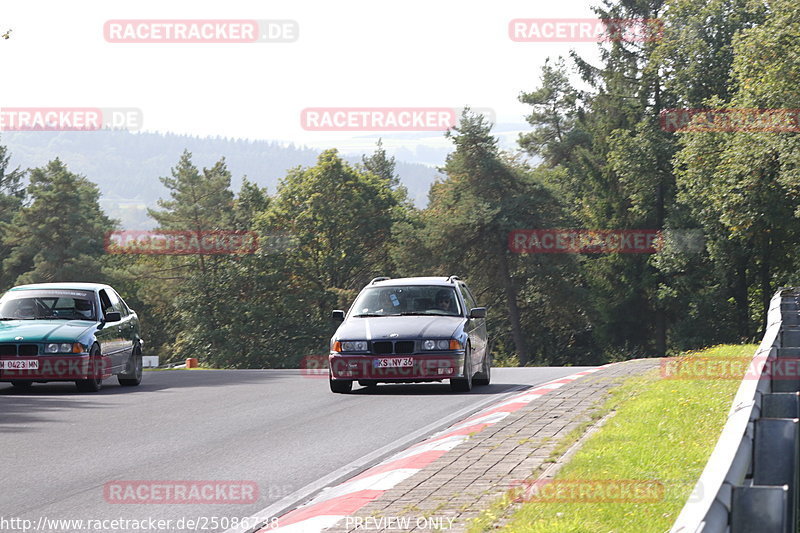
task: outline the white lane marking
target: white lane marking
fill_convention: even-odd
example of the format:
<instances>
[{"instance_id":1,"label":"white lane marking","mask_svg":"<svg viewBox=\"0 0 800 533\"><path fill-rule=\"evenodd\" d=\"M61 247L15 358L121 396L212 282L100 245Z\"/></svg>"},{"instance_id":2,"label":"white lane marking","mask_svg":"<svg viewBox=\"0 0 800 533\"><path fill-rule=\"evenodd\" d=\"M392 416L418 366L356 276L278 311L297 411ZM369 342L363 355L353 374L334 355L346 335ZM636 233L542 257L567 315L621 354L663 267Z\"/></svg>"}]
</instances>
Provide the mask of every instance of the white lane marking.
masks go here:
<instances>
[{"instance_id":1,"label":"white lane marking","mask_svg":"<svg viewBox=\"0 0 800 533\"><path fill-rule=\"evenodd\" d=\"M454 432L467 427L482 424L494 424L501 420L510 414L509 412L498 412L476 418L463 422L448 429L446 433Z\"/></svg>"},{"instance_id":2,"label":"white lane marking","mask_svg":"<svg viewBox=\"0 0 800 533\"><path fill-rule=\"evenodd\" d=\"M314 505L334 498L365 490L372 490L383 491L388 490L409 477L418 472L421 468L405 468L403 469L397 469L369 476L353 481L348 481L337 486L328 488L324 490L307 505L309 506Z\"/></svg>"},{"instance_id":3,"label":"white lane marking","mask_svg":"<svg viewBox=\"0 0 800 533\"><path fill-rule=\"evenodd\" d=\"M468 435L456 435L454 436L445 438L417 445L388 459L386 463L391 462L429 451L440 450L449 451L468 439Z\"/></svg>"}]
</instances>

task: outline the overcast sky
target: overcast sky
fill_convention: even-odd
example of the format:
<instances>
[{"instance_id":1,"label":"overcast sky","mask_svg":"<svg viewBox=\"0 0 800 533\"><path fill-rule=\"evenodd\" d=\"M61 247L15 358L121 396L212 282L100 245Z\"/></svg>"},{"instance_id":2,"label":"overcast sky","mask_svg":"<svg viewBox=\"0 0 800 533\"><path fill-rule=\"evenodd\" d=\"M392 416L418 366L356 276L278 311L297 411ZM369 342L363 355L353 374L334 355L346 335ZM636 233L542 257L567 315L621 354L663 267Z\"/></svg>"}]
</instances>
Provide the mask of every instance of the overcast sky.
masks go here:
<instances>
[{"instance_id":1,"label":"overcast sky","mask_svg":"<svg viewBox=\"0 0 800 533\"><path fill-rule=\"evenodd\" d=\"M50 106L129 107L142 109L144 130L210 136L281 140L314 146L348 146L357 133L304 131L300 122L301 110L310 107L461 107L492 108L499 122L521 122L528 108L517 101L519 93L536 87L544 58L567 54L571 48L588 58L596 57L595 43L521 43L510 40L508 22L517 18L572 18L593 17L588 0L561 0L554 2L499 0L492 2L455 0L341 1L199 1L153 0L122 1L3 0L0 16L0 33L12 28L11 39L0 41L3 74L0 107L46 107ZM243 19L296 21L300 38L290 43L185 44L113 43L104 40L104 23L118 19Z\"/></svg>"}]
</instances>

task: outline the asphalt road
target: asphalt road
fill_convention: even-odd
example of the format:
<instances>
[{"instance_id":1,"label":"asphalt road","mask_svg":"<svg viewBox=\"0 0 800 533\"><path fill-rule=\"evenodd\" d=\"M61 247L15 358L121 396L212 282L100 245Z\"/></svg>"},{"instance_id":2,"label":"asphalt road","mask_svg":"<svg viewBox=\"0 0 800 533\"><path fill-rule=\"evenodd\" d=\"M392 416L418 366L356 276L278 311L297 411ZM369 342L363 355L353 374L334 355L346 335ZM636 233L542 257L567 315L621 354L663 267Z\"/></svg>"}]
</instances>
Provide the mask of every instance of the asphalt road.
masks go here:
<instances>
[{"instance_id":1,"label":"asphalt road","mask_svg":"<svg viewBox=\"0 0 800 533\"><path fill-rule=\"evenodd\" d=\"M197 531L224 531L234 517L247 517L277 502L306 497L325 484L340 481L396 451L520 389L578 372L586 367L493 369L493 385L462 394L450 393L448 384L381 385L373 393L357 387L351 395L331 394L326 378L304 376L297 370L182 370L146 372L140 388L123 388L110 378L98 394L77 393L73 384L36 384L30 391L20 391L0 382L0 472L4 483L0 495L0 531L22 531L26 527L57 531L180 531L188 518L196 521ZM160 486L166 481L242 481L241 486L257 487L258 496L249 503L180 504L116 503L109 491L123 481L142 481ZM47 523L54 520L110 520L151 521L146 529L138 522L118 523ZM166 528L150 520L173 520ZM213 528L211 517L218 517L220 527Z\"/></svg>"}]
</instances>

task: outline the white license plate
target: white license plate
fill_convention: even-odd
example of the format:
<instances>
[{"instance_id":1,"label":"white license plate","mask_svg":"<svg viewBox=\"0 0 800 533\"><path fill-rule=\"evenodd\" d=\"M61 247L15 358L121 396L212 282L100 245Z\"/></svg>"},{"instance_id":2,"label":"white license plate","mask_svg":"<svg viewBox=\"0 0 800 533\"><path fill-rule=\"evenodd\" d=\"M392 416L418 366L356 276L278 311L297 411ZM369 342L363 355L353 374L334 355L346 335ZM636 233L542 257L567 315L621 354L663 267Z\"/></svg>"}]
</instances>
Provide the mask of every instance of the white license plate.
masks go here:
<instances>
[{"instance_id":1,"label":"white license plate","mask_svg":"<svg viewBox=\"0 0 800 533\"><path fill-rule=\"evenodd\" d=\"M39 368L39 360L0 360L0 369L17 370L35 370Z\"/></svg>"},{"instance_id":2,"label":"white license plate","mask_svg":"<svg viewBox=\"0 0 800 533\"><path fill-rule=\"evenodd\" d=\"M382 358L374 360L374 368L385 368L408 367L413 367L413 358Z\"/></svg>"}]
</instances>

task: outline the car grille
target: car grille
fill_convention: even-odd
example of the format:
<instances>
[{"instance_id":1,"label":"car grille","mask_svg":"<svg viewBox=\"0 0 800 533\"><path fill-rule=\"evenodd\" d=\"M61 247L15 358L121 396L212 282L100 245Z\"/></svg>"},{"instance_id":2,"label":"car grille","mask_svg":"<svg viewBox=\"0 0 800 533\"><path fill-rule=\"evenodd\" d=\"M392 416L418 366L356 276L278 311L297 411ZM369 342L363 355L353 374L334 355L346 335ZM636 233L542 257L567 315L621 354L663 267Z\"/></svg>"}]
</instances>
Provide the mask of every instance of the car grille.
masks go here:
<instances>
[{"instance_id":1,"label":"car grille","mask_svg":"<svg viewBox=\"0 0 800 533\"><path fill-rule=\"evenodd\" d=\"M37 344L0 344L0 356L34 356L38 355L39 349Z\"/></svg>"},{"instance_id":2,"label":"car grille","mask_svg":"<svg viewBox=\"0 0 800 533\"><path fill-rule=\"evenodd\" d=\"M410 354L414 352L414 341L399 341L395 343L395 353L400 354Z\"/></svg>"},{"instance_id":3,"label":"car grille","mask_svg":"<svg viewBox=\"0 0 800 533\"><path fill-rule=\"evenodd\" d=\"M380 341L372 343L373 353L378 354L389 354L394 353L393 346L394 343L390 341Z\"/></svg>"},{"instance_id":4,"label":"car grille","mask_svg":"<svg viewBox=\"0 0 800 533\"><path fill-rule=\"evenodd\" d=\"M378 341L372 343L372 353L377 354L409 354L414 353L414 341Z\"/></svg>"}]
</instances>

